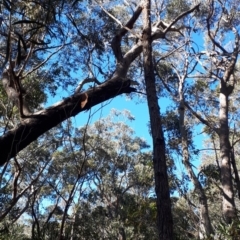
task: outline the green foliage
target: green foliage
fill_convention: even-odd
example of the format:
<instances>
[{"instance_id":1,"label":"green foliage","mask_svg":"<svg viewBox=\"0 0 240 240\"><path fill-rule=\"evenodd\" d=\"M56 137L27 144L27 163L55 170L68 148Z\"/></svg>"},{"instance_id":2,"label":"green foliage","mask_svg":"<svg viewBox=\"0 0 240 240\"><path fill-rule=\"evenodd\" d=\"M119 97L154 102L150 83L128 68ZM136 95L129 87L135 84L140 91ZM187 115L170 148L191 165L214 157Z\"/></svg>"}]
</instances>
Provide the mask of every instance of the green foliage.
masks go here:
<instances>
[{"instance_id":1,"label":"green foliage","mask_svg":"<svg viewBox=\"0 0 240 240\"><path fill-rule=\"evenodd\" d=\"M134 131L125 122L134 119L129 112L120 113L115 110L113 114L90 125L78 128L69 120L39 138L0 169L0 216L1 222L0 239L57 239L61 233L68 239L116 239L120 236L124 239L157 239L156 222L157 213L154 190L152 154L146 141L134 135ZM196 185L191 183L191 177L182 163L183 155L179 109L180 103L184 103L185 117L184 123L187 137L186 147L190 156L187 160L206 196L209 209L209 215L217 239L239 239L239 223L237 219L228 225L224 223L221 212L222 190L220 142L221 122L219 118L220 94L224 89L224 76L231 70L236 80L233 93L226 98L227 124L229 134L226 138L231 152L226 155L235 156L238 170L239 148L239 66L238 62L229 70L230 64L236 62L239 57L233 58L239 35L239 0L227 1L202 1L197 10L177 20L163 38L153 39L153 57L156 76L156 87L161 107L161 118L164 129L170 190L172 195L172 209L174 217L174 230L176 239L196 239L202 234L201 223L201 202ZM114 36L122 40L120 48L124 56L131 55L131 63L127 73L124 77L136 81L141 101L145 101L145 85L143 81L143 60L140 54L142 46L142 16L124 36L119 29L129 21L136 6L137 1L77 1L71 0L13 1L5 0L0 3L1 22L0 29L0 64L1 72L5 69L9 73L19 77L24 97L32 113L42 108L49 95L55 96L64 88L69 94L73 92L79 81L87 76L95 77L102 81L106 81L117 74L121 63L117 63L113 55L112 42ZM165 26L193 5L196 1L172 0L170 1L152 1L151 18L153 22L152 31L163 31ZM4 85L0 84L0 131L4 134L18 127L20 120L18 107L7 96ZM235 181L233 185L237 210L239 210L237 176L232 170L231 181ZM130 55L137 49L138 54ZM167 109L162 103L170 105ZM16 87L16 81L11 87Z\"/></svg>"},{"instance_id":2,"label":"green foliage","mask_svg":"<svg viewBox=\"0 0 240 240\"><path fill-rule=\"evenodd\" d=\"M172 0L168 1L168 2L166 10L167 14L166 18L168 19L172 19L176 18L179 14L188 10L189 10L189 5L188 1L184 0Z\"/></svg>"},{"instance_id":3,"label":"green foliage","mask_svg":"<svg viewBox=\"0 0 240 240\"><path fill-rule=\"evenodd\" d=\"M240 229L240 224L239 220L235 220L230 224L227 225L226 223L222 222L220 222L217 226L216 234L217 234L219 240L235 240L239 239Z\"/></svg>"},{"instance_id":4,"label":"green foliage","mask_svg":"<svg viewBox=\"0 0 240 240\"><path fill-rule=\"evenodd\" d=\"M9 165L2 180L3 187L1 191L3 213L11 204L13 185L15 179L11 172L16 173L20 170L16 187L19 191L29 186L29 188L7 215L12 220L16 219L23 209L25 214L25 220L20 217L22 223L27 225L19 224L34 239L54 239L59 236L63 217L66 211L67 215L64 225L64 234L67 239L73 234L78 239L89 239L116 238L123 233L127 238L148 239L156 239L156 208L155 199L151 197L153 189L153 177L151 152L146 151L149 147L143 139L134 136L134 131L124 123L134 118L126 110L124 113L114 110L110 116L80 129L75 129L70 122L53 130L40 138L21 153L17 159L18 165ZM64 131L69 139L61 138ZM66 200L70 203L69 207L65 204ZM21 205L21 201L27 202Z\"/></svg>"},{"instance_id":5,"label":"green foliage","mask_svg":"<svg viewBox=\"0 0 240 240\"><path fill-rule=\"evenodd\" d=\"M26 240L30 239L25 233L24 229L24 225L20 224L15 224L12 226L11 226L7 223L2 222L0 225L0 239L3 240L15 240L17 239L22 240Z\"/></svg>"}]
</instances>

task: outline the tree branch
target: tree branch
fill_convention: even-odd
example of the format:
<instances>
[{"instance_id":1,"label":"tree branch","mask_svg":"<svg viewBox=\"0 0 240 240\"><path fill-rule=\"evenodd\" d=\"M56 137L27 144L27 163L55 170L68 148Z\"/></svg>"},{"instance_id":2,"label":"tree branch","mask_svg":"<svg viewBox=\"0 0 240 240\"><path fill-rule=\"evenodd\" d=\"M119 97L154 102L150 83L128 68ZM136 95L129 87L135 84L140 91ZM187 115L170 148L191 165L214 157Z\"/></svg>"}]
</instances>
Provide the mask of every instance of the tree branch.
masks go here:
<instances>
[{"instance_id":1,"label":"tree branch","mask_svg":"<svg viewBox=\"0 0 240 240\"><path fill-rule=\"evenodd\" d=\"M42 62L41 63L34 67L23 75L22 78L24 78L41 67L54 55L60 51L63 47L63 45L59 47L56 51L52 53Z\"/></svg>"},{"instance_id":2,"label":"tree branch","mask_svg":"<svg viewBox=\"0 0 240 240\"><path fill-rule=\"evenodd\" d=\"M129 31L132 33L131 28L132 29L134 24L140 15L142 11L142 6L138 6L131 18L124 27L116 18L115 18L102 7L103 11L112 18L119 23L122 27L117 33L112 40L111 45L113 52L118 62L120 62L123 58L121 48L121 40L124 35ZM135 36L136 34L133 33ZM139 36L136 37L140 38Z\"/></svg>"},{"instance_id":3,"label":"tree branch","mask_svg":"<svg viewBox=\"0 0 240 240\"><path fill-rule=\"evenodd\" d=\"M209 122L210 121L208 121L202 117L202 116L192 109L192 107L186 102L184 102L185 107L187 107L190 112L203 124L207 126L211 129L215 131L216 133L220 132L218 130L218 128L212 126Z\"/></svg>"},{"instance_id":4,"label":"tree branch","mask_svg":"<svg viewBox=\"0 0 240 240\"><path fill-rule=\"evenodd\" d=\"M176 23L183 17L191 13L195 10L199 10L200 3L198 4L192 8L184 12L176 17L169 25L164 31L165 35L170 29L171 31L172 26Z\"/></svg>"},{"instance_id":5,"label":"tree branch","mask_svg":"<svg viewBox=\"0 0 240 240\"><path fill-rule=\"evenodd\" d=\"M112 78L99 86L90 89L81 93L76 93L60 102L46 109L29 116L25 119L15 129L11 130L4 135L0 137L0 147L1 145L0 154L1 158L0 161L0 165L2 165L35 140L44 133L70 117L75 116L82 111L87 110L96 105L124 93L136 92L136 89L132 87L132 81L126 78L128 70L131 64L141 53L143 49L143 44L141 39L122 57L121 55L122 61L118 61L116 69ZM127 28L131 29L142 11L142 7L140 5L126 25ZM129 31L123 27L115 37L117 42L120 47L121 38ZM188 11L180 15L182 17L196 9L197 9L198 5ZM159 38L164 38L164 35L154 35L151 40L152 41ZM174 20L168 30L171 31L171 27L180 17ZM39 64L36 68L40 68ZM30 74L31 71L27 73Z\"/></svg>"},{"instance_id":6,"label":"tree branch","mask_svg":"<svg viewBox=\"0 0 240 240\"><path fill-rule=\"evenodd\" d=\"M38 112L30 116L26 119L16 128L7 132L6 134L0 137L0 147L1 145L0 154L1 158L0 161L0 165L2 165L8 161L11 158L17 155L17 153L27 146L47 131L70 117L74 116L83 111L87 110L96 105L100 103L124 93L130 93L136 90L129 85L131 84L130 80L123 81L122 79L116 79L115 77L114 81L108 81L97 87L92 88L89 90L82 93L73 94L73 95L54 105L44 110Z\"/></svg>"},{"instance_id":7,"label":"tree branch","mask_svg":"<svg viewBox=\"0 0 240 240\"><path fill-rule=\"evenodd\" d=\"M212 15L213 17L214 1L212 1L211 6L211 11L210 9L209 14L206 20L207 23L208 35L213 44L219 48L224 54L228 54L228 53L225 48L220 45L215 39L214 36L213 37L210 29L210 22Z\"/></svg>"}]
</instances>

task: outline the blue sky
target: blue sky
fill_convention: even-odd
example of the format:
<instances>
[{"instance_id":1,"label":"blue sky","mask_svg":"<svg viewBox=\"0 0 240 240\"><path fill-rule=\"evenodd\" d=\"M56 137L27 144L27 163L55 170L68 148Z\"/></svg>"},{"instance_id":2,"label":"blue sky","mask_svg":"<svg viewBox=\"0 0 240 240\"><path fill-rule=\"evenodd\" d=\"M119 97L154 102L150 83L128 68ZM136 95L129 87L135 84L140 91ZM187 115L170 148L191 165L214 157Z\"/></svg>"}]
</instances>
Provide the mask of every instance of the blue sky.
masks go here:
<instances>
[{"instance_id":1,"label":"blue sky","mask_svg":"<svg viewBox=\"0 0 240 240\"><path fill-rule=\"evenodd\" d=\"M91 114L90 124L93 123L101 118L108 116L110 113L111 109L123 110L127 110L131 112L131 114L135 117L135 121L128 122L128 124L135 132L137 136L145 139L150 146L152 141L147 125L149 120L149 115L147 106L147 102L138 103L137 104L135 100L131 100L126 97L126 95L122 95L109 100L102 103L94 107L89 111L82 112L72 119L76 127L84 126L87 122L89 118L89 114ZM66 90L62 90L57 93L55 97L49 97L46 106L50 106L55 103L70 95L70 93L65 91ZM165 103L164 110L167 106Z\"/></svg>"},{"instance_id":2,"label":"blue sky","mask_svg":"<svg viewBox=\"0 0 240 240\"><path fill-rule=\"evenodd\" d=\"M87 124L89 119L89 113L91 116L89 124L93 123L96 121L109 115L112 109L120 110L127 110L135 117L135 121L128 121L127 124L135 131L135 135L142 138L152 147L152 139L149 133L148 125L149 119L149 115L147 103L144 99L141 103L137 103L135 99L131 100L124 95L108 100L94 107L89 111L82 112L72 119L73 123L76 127L81 127ZM49 97L47 104L49 106L66 97L70 95L69 91L62 90L57 93L56 97ZM194 135L194 139L196 147L201 149L204 137L203 134L199 135L203 126L199 125L195 130ZM176 155L174 161L177 168L175 172L180 179L182 177L182 173L186 171L183 165L181 156ZM171 105L171 100L164 98L160 98L159 100L160 110L163 114L167 108L167 107ZM192 163L195 167L194 172L200 163L200 158L195 155ZM191 189L192 185L190 182L189 186Z\"/></svg>"},{"instance_id":3,"label":"blue sky","mask_svg":"<svg viewBox=\"0 0 240 240\"><path fill-rule=\"evenodd\" d=\"M91 124L100 119L104 118L110 114L111 109L122 110L128 110L135 118L135 120L127 123L135 132L135 135L144 139L152 148L152 139L149 133L148 125L149 121L149 114L148 109L147 102L143 100L140 103L137 98L131 99L127 98L126 95L122 95L104 102L94 107L89 111L82 112L72 119L73 123L76 127L81 127L87 124L87 123ZM71 95L74 92L71 90L63 89L59 89L55 97L49 96L46 106L50 106L58 101ZM195 128L194 137L194 142L197 149L203 149L203 141L204 137L203 134L199 135L202 129L201 124ZM182 173L186 171L182 164L182 160L181 156L176 156L174 160L175 164L177 168L177 175L178 173L180 178ZM168 98L160 98L159 103L161 114L162 114L166 111L167 107L171 105L171 100ZM200 34L194 34L194 39L197 43L198 47L202 48L203 42L203 36ZM200 156L193 156L194 158L193 164L197 167L200 165ZM76 73L72 73L72 76L76 78ZM89 115L91 115L90 121L88 123ZM78 76L82 76L81 72L79 72Z\"/></svg>"}]
</instances>

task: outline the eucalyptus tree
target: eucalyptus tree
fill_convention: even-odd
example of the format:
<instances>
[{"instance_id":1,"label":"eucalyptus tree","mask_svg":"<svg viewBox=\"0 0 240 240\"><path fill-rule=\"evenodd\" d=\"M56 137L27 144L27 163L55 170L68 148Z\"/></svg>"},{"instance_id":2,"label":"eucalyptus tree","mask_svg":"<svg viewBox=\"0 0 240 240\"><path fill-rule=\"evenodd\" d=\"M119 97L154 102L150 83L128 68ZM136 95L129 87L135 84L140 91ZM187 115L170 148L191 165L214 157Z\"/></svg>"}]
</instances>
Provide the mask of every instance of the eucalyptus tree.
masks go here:
<instances>
[{"instance_id":1,"label":"eucalyptus tree","mask_svg":"<svg viewBox=\"0 0 240 240\"><path fill-rule=\"evenodd\" d=\"M142 30L143 23L139 18L142 12L146 7L145 2L140 2L138 6L133 2L125 2L120 6L118 1L109 3L94 1L90 3L78 1L59 1L54 1L3 1L1 6L2 16L2 37L3 41L1 63L3 72L2 77L3 88L13 109L17 109L19 118L15 122L14 128L7 123L12 121L12 115L7 115L6 108L2 110L5 124L2 129L3 134L0 139L1 155L1 165L5 164L20 151L44 133L68 118L88 109L97 104L123 93L132 93L137 91L136 86L141 83L134 80L134 73L133 64L137 64L141 68L141 61L136 61L140 56L146 42L149 46L160 39L173 38L177 35L181 35L180 29L186 27L181 25L183 19L190 14L192 16L200 6L191 4L183 11L174 9L171 14L166 14L165 2L156 2L150 14L155 24L148 23L148 32ZM159 213L159 231L162 236L169 233L168 239L172 239L171 220L171 212L165 155L164 150L164 140L160 129L152 128L154 143L160 140L161 158L154 152L156 185ZM39 110L41 102L37 98L32 109L28 102L32 95L42 94L42 101L47 91L54 92L57 85L66 86L70 84L76 87L76 78L70 79L70 72L80 70L85 77L72 95L60 102L48 108ZM170 218L165 222L163 214L160 214L161 203L167 204L165 215ZM150 103L150 115L157 119L159 113L155 98L156 111L152 112ZM83 92L83 84L93 82L94 86ZM38 87L38 92L30 91L33 86ZM164 182L159 181L163 173ZM168 22L163 21L161 17L166 17ZM154 78L151 84L154 89ZM64 223L60 229L63 231ZM178 21L180 26L176 28ZM147 78L146 84L150 83Z\"/></svg>"},{"instance_id":2,"label":"eucalyptus tree","mask_svg":"<svg viewBox=\"0 0 240 240\"><path fill-rule=\"evenodd\" d=\"M211 77L219 81L220 86L219 101L219 123L217 128L213 128L218 134L220 143L221 161L221 179L223 199L222 205L223 209L223 215L227 223L230 223L236 216L236 212L231 171L231 149L229 137L229 99L236 83L236 73L235 75L236 66L239 50L239 34L237 28L237 19L233 8L231 11L224 6L220 1L214 9L214 3L211 1L210 11L207 17L207 31L210 43L209 50L212 67L210 71ZM223 42L229 33L232 33L234 37L233 39L234 43L230 48L222 44L219 44L219 37L223 38ZM213 18L217 18L219 23L223 25L221 29L216 28L214 29L210 29L211 22ZM237 3L233 1L232 8Z\"/></svg>"},{"instance_id":3,"label":"eucalyptus tree","mask_svg":"<svg viewBox=\"0 0 240 240\"><path fill-rule=\"evenodd\" d=\"M134 136L134 131L126 125L127 119L133 119L129 112L125 112L124 118L120 112L114 110L114 114L91 125L76 129L69 123L58 129L41 139L41 143L36 142L27 148L29 156L21 159L15 157L21 172L10 176L10 173L5 173L3 183L10 195L16 187L16 198L4 202L3 209L5 214L4 219L8 224L10 232L16 228L18 222L30 239L38 238L77 239L121 238L126 239L130 238L143 239L157 239L156 212L155 198L153 194L154 190L153 173L151 157L151 152L146 151L149 147L143 139ZM50 151L52 145L54 152ZM25 191L23 196L21 189ZM18 176L17 180L13 177Z\"/></svg>"},{"instance_id":4,"label":"eucalyptus tree","mask_svg":"<svg viewBox=\"0 0 240 240\"><path fill-rule=\"evenodd\" d=\"M180 127L183 135L184 131L183 113L186 112L189 121L189 116L194 116L197 120L208 128L207 133L214 133L218 136L220 145L219 147L221 152L219 168L221 173L222 197L222 213L226 223L232 222L236 217L236 208L234 198L232 169L237 183L239 178L230 140L230 129L234 124L232 120L238 116L238 112L234 105L234 97L233 93L236 89L238 76L237 62L239 50L239 40L238 1L203 1L201 4L195 19L189 18L192 22L186 30L187 37L174 42L175 49L172 55L165 55L156 56L156 63L160 63L157 71L162 73L160 77L165 79L164 88L171 92L175 100L179 101ZM189 172L192 179L196 184L198 180L193 178L195 174ZM161 59L166 60L164 65L161 66ZM237 136L235 128L233 136ZM185 45L188 50L183 51ZM175 89L179 88L179 94ZM232 112L229 112L231 109L236 109ZM233 144L238 140L234 139ZM180 63L185 61L185 65ZM179 100L175 97L179 95ZM175 80L179 78L179 82ZM176 65L176 58L178 60Z\"/></svg>"},{"instance_id":5,"label":"eucalyptus tree","mask_svg":"<svg viewBox=\"0 0 240 240\"><path fill-rule=\"evenodd\" d=\"M210 1L203 6L203 11L206 11L202 21L205 27L205 50L200 52L200 55L197 60L201 64L202 70L200 70L201 75L205 77L206 81L204 82L210 90L211 92L218 91L219 93L219 100L213 99L219 103L219 108L214 105L204 106L208 107L213 106L213 110L207 111L200 115L189 106L187 106L190 110L192 114L196 116L201 122L209 127L212 131L216 133L219 138L220 148L220 162L222 193L222 213L226 223L231 223L236 217L236 208L234 199L233 184L233 180L231 172L231 150L229 130L229 106L232 93L237 82L236 67L239 50L239 39L238 18L236 10L238 3L237 1ZM231 33L232 37L229 42L228 37ZM213 115L218 112L219 116ZM212 97L209 97L211 102ZM199 74L198 77L202 78Z\"/></svg>"},{"instance_id":6,"label":"eucalyptus tree","mask_svg":"<svg viewBox=\"0 0 240 240\"><path fill-rule=\"evenodd\" d=\"M142 12L143 7L141 3L134 11L130 8L126 18L128 22L119 29L117 25L122 21L117 19L109 12L118 6L117 3L85 5L77 1L57 1L48 5L44 2L29 1L31 8L40 9L38 15L44 17L36 23L33 15L29 15L28 2L17 1L14 4L8 1L9 5L3 4L3 29L11 36L15 34L20 37L9 38L5 35L3 50L7 52L2 54L2 66L13 74L19 75L13 84L9 74L3 73L3 85L10 98L14 95L13 104L19 107L20 116L22 120L18 127L1 136L0 144L3 148L1 164L3 164L38 137L45 132L66 119L92 107L97 104L120 94L133 92L136 90L131 86L138 83L128 79L127 76L130 65L142 53L142 42L140 34L141 25L137 24L136 34L131 30ZM81 56L94 56L92 65L99 76L105 80L101 85L90 89L85 92L77 92L54 106L37 112L33 109L29 114L24 114L25 103L24 96L27 89L21 90L25 77L33 73L39 74L39 78L44 77L47 82L47 89L42 87L41 91L49 89L53 91L59 85L74 84L77 88L76 78L68 80L70 71L89 68L87 60ZM152 40L164 38L167 32L176 31L173 25L182 17L194 11L196 6L181 14L167 28L161 20L159 26L162 30L156 27L152 33ZM104 50L108 59L109 69L100 66L104 58ZM94 76L85 78L80 86L89 81L100 83ZM108 57L111 50L116 58L116 64ZM18 54L22 56L22 50L26 59L17 61ZM57 54L59 51L58 61L51 59L52 55ZM105 32L101 35L96 35L100 29ZM133 33L127 43L125 37ZM73 64L80 63L79 69ZM85 15L85 10L89 10L89 15ZM102 20L96 21L96 15ZM82 22L87 23L89 28L85 26ZM109 42L111 42L112 49L109 48ZM7 47L11 45L11 53ZM24 32L18 33L18 28ZM85 34L84 29L88 29ZM32 37L37 38L38 42ZM71 8L72 14L69 14Z\"/></svg>"},{"instance_id":7,"label":"eucalyptus tree","mask_svg":"<svg viewBox=\"0 0 240 240\"><path fill-rule=\"evenodd\" d=\"M85 198L80 202L75 202L74 235L76 239L82 238L91 239L109 238L124 239L132 238L141 239L146 239L150 238L157 239L157 229L155 221L156 214L155 199L150 198L153 191L153 175L151 159L151 153L145 151L149 147L143 139L133 136L134 131L123 122L113 122L113 115L100 120L87 128L85 140L85 150L92 149L92 153L88 155L87 164L90 165L94 173L92 177L86 184ZM115 112L115 119L119 112ZM127 116L131 118L128 112L126 112Z\"/></svg>"},{"instance_id":8,"label":"eucalyptus tree","mask_svg":"<svg viewBox=\"0 0 240 240\"><path fill-rule=\"evenodd\" d=\"M198 196L199 203L195 205L199 214L200 223L197 230L200 238L209 237L213 234L213 229L209 215L207 199L204 189L204 187L193 168L194 167L191 161L195 156L193 144L192 132L197 122L190 119L189 112L186 117L186 107L188 96L186 90L190 94L187 86L192 85L191 80L191 74L197 72L198 62L195 58L196 51L194 49L195 46L193 37L198 28L198 19L187 15L184 19L184 23L177 23L181 25L181 34L173 39L169 44L172 49L169 53L160 53L156 51L154 57L155 71L157 80L156 82L159 96L170 96L173 103L171 107L164 116L163 123L164 129L168 132L167 143L167 152L173 152L182 158L182 162ZM188 9L183 0L179 5L183 8ZM182 193L183 185L179 189L181 195L186 197L186 195ZM171 8L167 11L171 12Z\"/></svg>"},{"instance_id":9,"label":"eucalyptus tree","mask_svg":"<svg viewBox=\"0 0 240 240\"><path fill-rule=\"evenodd\" d=\"M207 199L204 189L204 187L194 170L191 161L194 157L194 151L192 133L191 128L195 128L195 123L192 122L185 113L186 109L185 104L186 102L184 93L187 88L185 83L189 76L189 74L196 70L197 62L193 59L191 59L191 44L185 43L185 47L180 41L181 49L169 56L168 59L164 63L158 62L155 67L158 79L164 87L165 91L169 93L174 103L174 107L167 111L164 117L164 128L168 131L173 133L168 133L170 139L167 141L170 143L168 147L178 154L182 157L182 162L191 181L192 182L199 199L198 209L200 221L199 229L198 230L200 238L209 237L214 233L209 215ZM183 34L190 35L191 31L182 31ZM175 61L176 57L178 60L177 64ZM179 109L177 111L173 109ZM181 191L179 195L182 195ZM157 62L156 58L155 62ZM178 85L178 87L174 86Z\"/></svg>"}]
</instances>

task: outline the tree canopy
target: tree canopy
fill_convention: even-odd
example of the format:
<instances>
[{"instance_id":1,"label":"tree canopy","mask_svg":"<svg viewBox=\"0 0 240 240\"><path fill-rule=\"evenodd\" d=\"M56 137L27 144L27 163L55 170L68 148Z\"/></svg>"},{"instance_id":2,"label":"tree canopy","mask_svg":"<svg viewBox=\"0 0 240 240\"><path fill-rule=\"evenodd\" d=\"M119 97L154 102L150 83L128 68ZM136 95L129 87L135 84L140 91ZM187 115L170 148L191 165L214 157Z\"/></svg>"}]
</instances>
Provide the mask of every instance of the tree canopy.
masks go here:
<instances>
[{"instance_id":1,"label":"tree canopy","mask_svg":"<svg viewBox=\"0 0 240 240\"><path fill-rule=\"evenodd\" d=\"M57 237L61 239L99 239L103 238L132 239L198 239L225 238L239 239L239 214L240 182L238 170L239 136L239 31L239 0L221 0L191 1L185 0L133 1L35 0L20 1L4 0L0 3L0 72L1 76L0 93L0 197L1 201L0 216L3 233L22 229L23 225L10 228L9 224L21 221L25 213L28 231L32 239L50 239ZM150 152L146 151L147 143L139 137L134 137L131 129L110 117L79 129L71 122L71 118L99 104L126 93L131 101L145 101L149 110L149 129L152 139L152 148ZM55 96L60 89L67 89L70 95L49 107L44 107L51 97ZM160 111L164 100L170 104L166 111ZM202 136L202 144L198 139L198 134ZM126 111L125 116L132 118Z\"/></svg>"}]
</instances>

